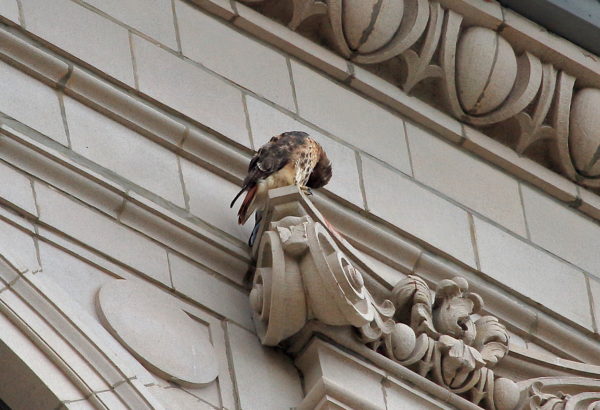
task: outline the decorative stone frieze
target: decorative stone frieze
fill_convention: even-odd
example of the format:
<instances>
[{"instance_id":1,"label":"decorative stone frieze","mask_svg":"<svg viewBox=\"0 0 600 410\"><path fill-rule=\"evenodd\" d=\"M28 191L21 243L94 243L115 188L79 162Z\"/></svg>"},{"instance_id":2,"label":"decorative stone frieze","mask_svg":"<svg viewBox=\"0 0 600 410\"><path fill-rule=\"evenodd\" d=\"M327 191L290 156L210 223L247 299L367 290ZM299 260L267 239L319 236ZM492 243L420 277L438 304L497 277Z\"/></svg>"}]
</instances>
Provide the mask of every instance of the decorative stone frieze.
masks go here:
<instances>
[{"instance_id":1,"label":"decorative stone frieze","mask_svg":"<svg viewBox=\"0 0 600 410\"><path fill-rule=\"evenodd\" d=\"M269 203L264 211L260 233L261 240L253 248L257 263L250 298L258 335L264 345L286 345L314 323L337 329L343 327L355 329L351 336L356 342L473 403L488 409L504 410L522 408L543 409L552 408L553 403L584 402L598 398L598 393L587 393L574 397L562 395L539 382L518 381L496 375L493 369L509 354L509 335L506 328L496 317L485 314L483 297L469 290L469 283L461 276L439 281L434 291L421 277L409 275L398 282L391 291L384 291L371 280L378 275L361 254L348 243L296 188L287 187L270 192ZM589 384L591 379L573 377L573 383L582 380Z\"/></svg>"},{"instance_id":2,"label":"decorative stone frieze","mask_svg":"<svg viewBox=\"0 0 600 410\"><path fill-rule=\"evenodd\" d=\"M576 70L563 69L564 64L544 61L536 54L535 47L523 50L523 45L513 46L498 31L466 22L462 15L436 1L422 0L351 1L331 0L291 0L280 2L244 1L268 16L284 22L291 28L309 37L326 43L347 60L362 65L400 87L447 111L460 121L479 128L517 151L559 171L573 181L591 189L600 189L599 168L595 153L600 141L596 111L600 90L578 82Z\"/></svg>"}]
</instances>

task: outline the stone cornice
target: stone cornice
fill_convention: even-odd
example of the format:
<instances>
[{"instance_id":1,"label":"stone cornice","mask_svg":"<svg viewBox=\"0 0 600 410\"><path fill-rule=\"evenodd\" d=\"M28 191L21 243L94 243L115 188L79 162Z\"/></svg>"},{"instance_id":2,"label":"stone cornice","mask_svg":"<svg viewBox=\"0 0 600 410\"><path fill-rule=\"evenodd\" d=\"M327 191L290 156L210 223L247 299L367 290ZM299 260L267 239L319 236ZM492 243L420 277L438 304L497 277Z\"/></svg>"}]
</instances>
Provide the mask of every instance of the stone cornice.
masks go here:
<instances>
[{"instance_id":1,"label":"stone cornice","mask_svg":"<svg viewBox=\"0 0 600 410\"><path fill-rule=\"evenodd\" d=\"M540 408L547 402L566 401L571 399L545 387L559 385L575 390L578 383L588 387L596 403L598 381L599 367L538 354L530 355L527 350L516 348L511 358L518 368L523 361L534 365L529 371L533 379L524 381L522 372L512 372L502 364L510 351L509 334L502 323L509 325L516 318L527 316L531 311L511 302L505 303L513 310L511 318L500 321L485 309L483 297L474 292L468 281L460 276L435 280L432 288L420 276L408 275L387 292L368 279L377 276L377 268L372 268L361 256L294 186L269 191L269 202L263 211L259 236L253 250L257 262L250 299L258 336L263 344L272 346L284 343L293 352L299 351L314 332L330 335L339 343L370 357L371 361L388 369L387 361L394 362L434 382L448 391L489 409ZM341 328L354 327L353 332L338 336ZM439 393L425 382L426 390L439 397ZM446 270L441 264L430 268L435 271ZM495 374L496 367L507 377ZM317 391L324 390L327 394L327 383ZM463 402L458 408L470 408Z\"/></svg>"},{"instance_id":2,"label":"stone cornice","mask_svg":"<svg viewBox=\"0 0 600 410\"><path fill-rule=\"evenodd\" d=\"M388 81L442 109L462 122L481 129L513 148L517 153L526 155L558 171L576 183L591 189L600 189L600 173L595 154L599 144L595 111L600 99L600 63L593 57L586 61L583 53L575 46L539 33L534 25L495 4L481 1L432 1L424 0L369 2L362 5L334 0L304 0L290 2L287 9L279 3L249 1L262 12L287 23L290 28L325 42L344 58L380 74Z\"/></svg>"}]
</instances>

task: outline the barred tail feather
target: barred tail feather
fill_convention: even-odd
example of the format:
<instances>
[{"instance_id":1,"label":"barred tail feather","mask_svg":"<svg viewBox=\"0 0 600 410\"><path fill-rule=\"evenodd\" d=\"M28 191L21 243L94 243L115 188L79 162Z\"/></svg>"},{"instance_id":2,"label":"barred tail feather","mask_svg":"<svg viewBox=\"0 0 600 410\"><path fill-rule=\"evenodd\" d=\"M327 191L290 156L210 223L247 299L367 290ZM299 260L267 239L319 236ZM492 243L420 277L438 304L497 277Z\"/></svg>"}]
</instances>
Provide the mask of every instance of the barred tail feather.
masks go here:
<instances>
[{"instance_id":1,"label":"barred tail feather","mask_svg":"<svg viewBox=\"0 0 600 410\"><path fill-rule=\"evenodd\" d=\"M243 225L248 218L251 212L248 212L250 206L255 198L256 193L258 189L258 185L254 185L253 187L249 189L242 203L238 212L238 224Z\"/></svg>"},{"instance_id":2,"label":"barred tail feather","mask_svg":"<svg viewBox=\"0 0 600 410\"><path fill-rule=\"evenodd\" d=\"M232 208L235 203L240 196L246 189L248 187L244 186L236 195L230 204L230 208Z\"/></svg>"}]
</instances>

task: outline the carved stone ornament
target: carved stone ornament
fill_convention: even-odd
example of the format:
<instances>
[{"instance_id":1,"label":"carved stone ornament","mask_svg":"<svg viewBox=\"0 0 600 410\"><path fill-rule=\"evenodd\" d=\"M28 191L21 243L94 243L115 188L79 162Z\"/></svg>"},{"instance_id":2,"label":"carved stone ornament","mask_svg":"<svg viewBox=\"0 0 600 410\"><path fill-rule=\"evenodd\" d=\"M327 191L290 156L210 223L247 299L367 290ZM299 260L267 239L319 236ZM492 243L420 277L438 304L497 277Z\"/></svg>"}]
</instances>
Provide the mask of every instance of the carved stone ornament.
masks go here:
<instances>
[{"instance_id":1,"label":"carved stone ornament","mask_svg":"<svg viewBox=\"0 0 600 410\"><path fill-rule=\"evenodd\" d=\"M465 23L462 15L439 4L453 4L448 1L418 0L241 0L267 16L283 21L291 28L312 39L326 43L341 56L374 72L403 89L447 111L460 121L478 127L515 150L559 171L572 180L591 189L600 189L600 158L596 153L600 143L600 126L597 106L600 102L600 90L595 88L576 89L576 78L535 55L536 49L518 51L498 32L488 28ZM440 91L446 103L439 105Z\"/></svg>"},{"instance_id":2,"label":"carved stone ornament","mask_svg":"<svg viewBox=\"0 0 600 410\"><path fill-rule=\"evenodd\" d=\"M567 396L536 383L517 382L495 375L493 369L509 352L509 333L495 316L479 316L485 304L479 295L469 291L469 284L462 276L440 281L434 290L421 278L411 274L396 284L392 291L384 295L369 279L378 276L362 258L361 254L336 231L294 186L269 191L269 202L264 212L259 241L253 249L257 262L250 298L258 335L264 345L274 346L292 337L313 320L329 326L348 326L355 329L354 338L374 351L484 408L502 410L521 408L542 409L584 408L568 406L570 402L585 403L598 399L599 392ZM551 407L560 402L567 407Z\"/></svg>"}]
</instances>

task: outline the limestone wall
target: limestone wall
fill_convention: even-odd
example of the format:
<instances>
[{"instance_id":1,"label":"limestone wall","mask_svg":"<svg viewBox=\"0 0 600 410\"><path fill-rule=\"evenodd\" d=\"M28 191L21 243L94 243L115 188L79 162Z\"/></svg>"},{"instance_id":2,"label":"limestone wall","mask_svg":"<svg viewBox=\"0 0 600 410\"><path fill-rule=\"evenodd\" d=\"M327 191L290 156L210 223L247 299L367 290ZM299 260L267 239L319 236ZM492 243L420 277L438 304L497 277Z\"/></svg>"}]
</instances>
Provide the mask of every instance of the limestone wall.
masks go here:
<instances>
[{"instance_id":1,"label":"limestone wall","mask_svg":"<svg viewBox=\"0 0 600 410\"><path fill-rule=\"evenodd\" d=\"M277 133L295 129L309 132L323 145L333 162L333 179L315 203L380 269L382 283L390 288L407 274L424 269L418 260L421 254L437 255L478 277L531 312L522 327L512 328L514 345L544 351L538 344L569 359L578 355L549 341L536 327L542 317L561 325L576 337L593 344L599 335L600 271L598 197L532 161L519 157L522 167L513 173L466 148L463 141L477 139L512 160L500 144L430 107L419 113L430 120L416 122L381 104L332 75L336 67L345 73L347 61L289 31L290 43L311 55L303 60L245 30L248 21L235 15L252 12L243 5L230 1L134 0L0 0L0 228L0 249L20 261L38 282L58 287L85 322L110 343L141 384L166 408L282 409L296 406L304 396L301 374L288 356L276 349L262 347L254 332L246 282L251 259L246 241L252 226L239 227L229 203L237 191L252 152ZM169 376L147 370L102 327L95 298L100 287L118 278L143 283L173 297L175 305L195 318L194 324L207 334L218 352L219 377L204 387L177 386L164 380ZM126 401L106 379L88 389L70 387L69 381L48 377L49 387L68 408L83 408L93 397L111 408L125 407ZM420 249L408 268L395 262L394 249L382 250L377 241L361 235L355 224L366 223L389 235L408 238ZM463 136L454 140L430 128L435 121ZM11 323L0 323L0 338L8 345L15 344L8 334ZM3 285L0 301L6 305L17 280ZM264 16L251 15L268 29L286 30ZM9 405L18 407L18 396L1 396ZM50 362L37 372L62 372ZM537 186L521 177L524 172L537 177ZM124 303L123 311L137 308ZM561 188L540 190L540 185Z\"/></svg>"}]
</instances>

